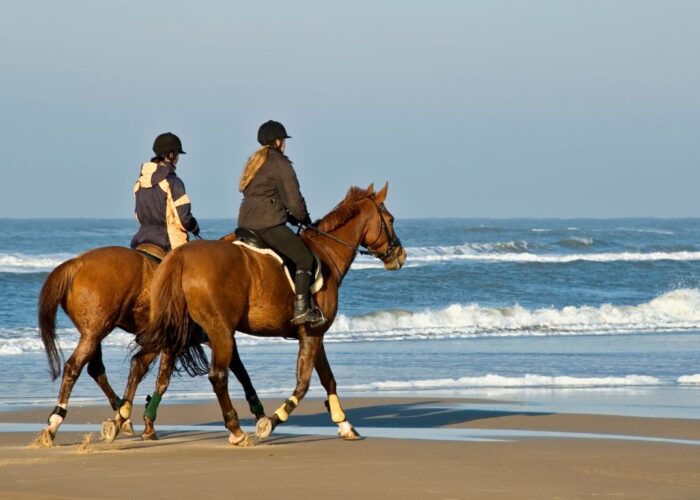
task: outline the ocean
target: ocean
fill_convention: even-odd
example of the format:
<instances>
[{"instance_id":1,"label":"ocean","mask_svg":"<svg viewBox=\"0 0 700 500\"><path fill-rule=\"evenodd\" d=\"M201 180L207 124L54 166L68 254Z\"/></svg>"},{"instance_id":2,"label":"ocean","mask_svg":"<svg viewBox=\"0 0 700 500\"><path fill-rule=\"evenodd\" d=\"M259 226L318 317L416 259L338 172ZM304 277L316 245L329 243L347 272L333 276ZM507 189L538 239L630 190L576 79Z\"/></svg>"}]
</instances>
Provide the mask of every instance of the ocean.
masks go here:
<instances>
[{"instance_id":1,"label":"ocean","mask_svg":"<svg viewBox=\"0 0 700 500\"><path fill-rule=\"evenodd\" d=\"M700 219L500 219L399 219L394 226L409 254L402 271L385 272L380 261L358 256L342 285L338 318L324 338L340 395L431 395L443 397L491 397L544 410L567 408L573 411L700 418ZM53 407L61 379L51 383L37 325L37 297L49 272L59 263L85 250L106 245L128 245L137 225L134 220L58 219L32 220L0 219L0 410L28 405ZM241 356L262 399L289 395L295 383L297 343L281 339L264 339L237 334ZM102 344L109 379L118 394L125 387L133 336L116 330ZM206 377L174 377L165 401L216 400ZM71 403L107 402L85 370L74 388ZM66 316L59 312L59 336L64 355L69 356L77 341L77 332ZM233 220L200 220L203 238L217 238L233 230ZM137 405L155 388L153 372L138 389ZM235 404L241 407L242 391L232 377L229 386ZM314 374L310 396L324 395Z\"/></svg>"}]
</instances>

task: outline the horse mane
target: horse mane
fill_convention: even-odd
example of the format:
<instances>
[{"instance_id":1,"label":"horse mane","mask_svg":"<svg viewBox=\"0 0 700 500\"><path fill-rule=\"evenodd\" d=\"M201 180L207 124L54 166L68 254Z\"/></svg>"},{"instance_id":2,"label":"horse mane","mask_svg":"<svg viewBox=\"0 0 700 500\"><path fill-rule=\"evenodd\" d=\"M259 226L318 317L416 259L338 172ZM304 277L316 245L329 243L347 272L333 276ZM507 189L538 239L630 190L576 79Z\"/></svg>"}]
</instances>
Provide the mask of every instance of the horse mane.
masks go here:
<instances>
[{"instance_id":1,"label":"horse mane","mask_svg":"<svg viewBox=\"0 0 700 500\"><path fill-rule=\"evenodd\" d=\"M347 222L359 212L359 202L375 193L372 185L366 189L355 186L349 189L344 200L339 203L334 209L321 219L319 226L319 230L326 232L333 231Z\"/></svg>"}]
</instances>

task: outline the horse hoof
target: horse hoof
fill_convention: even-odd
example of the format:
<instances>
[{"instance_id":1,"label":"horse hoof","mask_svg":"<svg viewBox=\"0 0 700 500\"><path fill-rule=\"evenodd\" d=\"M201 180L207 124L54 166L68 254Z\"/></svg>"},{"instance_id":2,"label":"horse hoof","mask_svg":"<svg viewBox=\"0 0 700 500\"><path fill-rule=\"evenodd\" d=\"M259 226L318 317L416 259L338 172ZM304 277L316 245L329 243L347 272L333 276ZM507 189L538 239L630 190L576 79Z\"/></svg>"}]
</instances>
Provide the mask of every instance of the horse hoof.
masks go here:
<instances>
[{"instance_id":1,"label":"horse hoof","mask_svg":"<svg viewBox=\"0 0 700 500\"><path fill-rule=\"evenodd\" d=\"M142 437L142 440L147 441L154 441L158 440L158 438L156 433L155 431L153 432L143 433L141 437Z\"/></svg>"},{"instance_id":2,"label":"horse hoof","mask_svg":"<svg viewBox=\"0 0 700 500\"><path fill-rule=\"evenodd\" d=\"M269 418L265 416L258 420L256 424L256 430L255 434L257 438L264 439L269 437L273 429L272 422Z\"/></svg>"},{"instance_id":3,"label":"horse hoof","mask_svg":"<svg viewBox=\"0 0 700 500\"><path fill-rule=\"evenodd\" d=\"M110 443L114 441L118 435L119 429L115 421L111 419L103 421L101 432L102 439L107 443Z\"/></svg>"},{"instance_id":4,"label":"horse hoof","mask_svg":"<svg viewBox=\"0 0 700 500\"><path fill-rule=\"evenodd\" d=\"M133 435L134 431L132 423L130 419L127 419L121 426L121 432L122 432L128 435Z\"/></svg>"},{"instance_id":5,"label":"horse hoof","mask_svg":"<svg viewBox=\"0 0 700 500\"><path fill-rule=\"evenodd\" d=\"M55 435L49 428L44 428L41 432L37 440L37 442L41 447L45 448L49 448L53 446Z\"/></svg>"},{"instance_id":6,"label":"horse hoof","mask_svg":"<svg viewBox=\"0 0 700 500\"><path fill-rule=\"evenodd\" d=\"M341 436L344 440L349 441L359 440L363 439L361 435L353 428L350 432L341 435Z\"/></svg>"},{"instance_id":7,"label":"horse hoof","mask_svg":"<svg viewBox=\"0 0 700 500\"><path fill-rule=\"evenodd\" d=\"M237 438L232 434L229 435L229 443L237 447L244 448L253 447L256 445L255 440L251 438L249 434L244 432L243 435Z\"/></svg>"},{"instance_id":8,"label":"horse hoof","mask_svg":"<svg viewBox=\"0 0 700 500\"><path fill-rule=\"evenodd\" d=\"M362 437L348 421L345 421L338 424L339 426L338 434L345 440L349 441L362 439Z\"/></svg>"}]
</instances>

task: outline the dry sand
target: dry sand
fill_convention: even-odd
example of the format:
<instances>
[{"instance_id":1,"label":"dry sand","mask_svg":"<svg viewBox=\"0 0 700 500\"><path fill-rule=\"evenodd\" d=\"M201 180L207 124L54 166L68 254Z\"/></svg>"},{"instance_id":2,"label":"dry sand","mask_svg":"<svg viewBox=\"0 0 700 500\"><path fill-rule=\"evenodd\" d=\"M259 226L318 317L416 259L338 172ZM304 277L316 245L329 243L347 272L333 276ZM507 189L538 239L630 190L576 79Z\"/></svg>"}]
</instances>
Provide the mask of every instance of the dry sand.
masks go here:
<instances>
[{"instance_id":1,"label":"dry sand","mask_svg":"<svg viewBox=\"0 0 700 500\"><path fill-rule=\"evenodd\" d=\"M250 449L236 449L227 443L227 434L222 425L213 426L210 431L161 433L159 442L142 442L139 437L120 436L111 446L100 442L97 432L86 443L85 432L60 432L52 449L32 449L29 445L36 433L18 432L0 433L0 498L267 498L286 499L309 498L436 498L440 499L487 498L700 498L700 421L692 420L585 415L520 413L492 411L495 401L489 401L489 411L467 408L435 408L435 404L455 404L465 400L386 398L343 399L350 422L362 433L363 428L431 435L440 429L502 429L627 435L699 441L698 444L581 438L559 439L544 437L509 438L495 442L370 438L354 442L318 435L284 435L284 424L267 440ZM219 407L214 403L178 405L163 402L156 425L220 423ZM306 400L290 418L288 425L334 427L319 400ZM70 408L66 424L98 424L113 413L106 406ZM50 408L0 413L0 423L37 423L45 421ZM238 404L244 427L252 428L252 421ZM265 408L271 413L281 401L268 400ZM141 407L133 414L140 419Z\"/></svg>"}]
</instances>

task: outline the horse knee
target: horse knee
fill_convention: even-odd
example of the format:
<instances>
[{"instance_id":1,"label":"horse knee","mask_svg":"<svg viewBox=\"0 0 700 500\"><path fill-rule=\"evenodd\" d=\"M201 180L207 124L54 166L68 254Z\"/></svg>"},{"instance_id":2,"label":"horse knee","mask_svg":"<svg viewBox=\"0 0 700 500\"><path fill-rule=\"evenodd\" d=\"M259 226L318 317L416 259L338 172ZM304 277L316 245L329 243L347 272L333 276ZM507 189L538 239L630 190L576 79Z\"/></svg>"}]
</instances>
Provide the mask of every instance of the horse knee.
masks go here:
<instances>
[{"instance_id":1,"label":"horse knee","mask_svg":"<svg viewBox=\"0 0 700 500\"><path fill-rule=\"evenodd\" d=\"M227 371L223 370L215 370L213 369L209 371L208 377L215 391L221 388L225 388L227 385Z\"/></svg>"}]
</instances>

